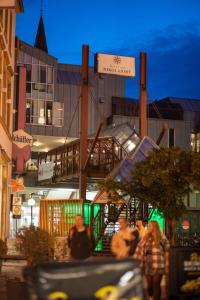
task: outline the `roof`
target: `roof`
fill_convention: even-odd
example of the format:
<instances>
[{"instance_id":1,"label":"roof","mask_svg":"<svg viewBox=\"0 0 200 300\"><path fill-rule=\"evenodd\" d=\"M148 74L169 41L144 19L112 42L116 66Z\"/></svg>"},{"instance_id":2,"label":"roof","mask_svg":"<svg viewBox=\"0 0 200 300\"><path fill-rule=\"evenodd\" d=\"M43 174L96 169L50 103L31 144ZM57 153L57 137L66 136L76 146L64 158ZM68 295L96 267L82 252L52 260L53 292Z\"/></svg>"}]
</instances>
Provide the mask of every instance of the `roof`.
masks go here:
<instances>
[{"instance_id":1,"label":"roof","mask_svg":"<svg viewBox=\"0 0 200 300\"><path fill-rule=\"evenodd\" d=\"M48 53L48 49L46 40L46 36L44 26L42 12L40 18L40 19L37 32L34 46L39 49L44 51Z\"/></svg>"},{"instance_id":2,"label":"roof","mask_svg":"<svg viewBox=\"0 0 200 300\"><path fill-rule=\"evenodd\" d=\"M187 111L200 112L200 99L181 98L172 97L167 97L165 98L160 100L156 103L168 101L174 104L179 104L184 111Z\"/></svg>"},{"instance_id":3,"label":"roof","mask_svg":"<svg viewBox=\"0 0 200 300\"><path fill-rule=\"evenodd\" d=\"M149 152L153 150L154 149L159 149L158 145L149 137L145 136L140 143L132 153L132 154L127 157L118 165L113 169L109 175L109 177L115 178L115 180L120 181L129 182L131 179L131 172L133 168L134 164L146 159L148 156Z\"/></svg>"},{"instance_id":4,"label":"roof","mask_svg":"<svg viewBox=\"0 0 200 300\"><path fill-rule=\"evenodd\" d=\"M65 84L80 85L82 84L82 77L81 72L68 71L64 70L58 70L57 73L57 82L61 84ZM89 74L89 85L91 86L95 86L95 79L92 74Z\"/></svg>"}]
</instances>

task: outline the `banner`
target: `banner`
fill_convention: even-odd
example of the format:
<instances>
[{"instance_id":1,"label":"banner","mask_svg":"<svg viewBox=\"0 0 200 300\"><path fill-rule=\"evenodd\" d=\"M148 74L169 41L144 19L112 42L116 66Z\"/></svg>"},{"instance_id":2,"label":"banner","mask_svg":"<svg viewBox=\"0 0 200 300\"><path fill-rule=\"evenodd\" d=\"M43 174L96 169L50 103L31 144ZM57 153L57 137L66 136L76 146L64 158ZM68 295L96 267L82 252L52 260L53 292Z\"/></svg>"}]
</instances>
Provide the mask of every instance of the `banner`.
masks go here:
<instances>
[{"instance_id":1,"label":"banner","mask_svg":"<svg viewBox=\"0 0 200 300\"><path fill-rule=\"evenodd\" d=\"M142 275L139 263L131 259L124 260L106 259L97 258L99 259L93 259L83 262L53 263L36 265L35 267L25 269L25 277L29 293L29 299L35 299L40 300L45 299L58 300L80 300L96 300L94 299L115 300L119 299L128 300L143 300Z\"/></svg>"},{"instance_id":2,"label":"banner","mask_svg":"<svg viewBox=\"0 0 200 300\"><path fill-rule=\"evenodd\" d=\"M170 294L171 296L189 298L194 300L196 299L200 299L200 248L184 247L172 247L170 250L170 269L169 280Z\"/></svg>"}]
</instances>

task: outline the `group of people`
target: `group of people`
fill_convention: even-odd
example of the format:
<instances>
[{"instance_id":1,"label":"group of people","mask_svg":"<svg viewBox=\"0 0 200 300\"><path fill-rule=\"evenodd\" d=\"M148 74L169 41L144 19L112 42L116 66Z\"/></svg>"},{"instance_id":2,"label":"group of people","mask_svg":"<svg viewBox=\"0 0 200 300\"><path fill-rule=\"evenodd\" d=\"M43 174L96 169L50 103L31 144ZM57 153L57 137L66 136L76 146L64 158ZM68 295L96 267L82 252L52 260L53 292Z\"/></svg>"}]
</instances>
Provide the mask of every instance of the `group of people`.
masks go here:
<instances>
[{"instance_id":1,"label":"group of people","mask_svg":"<svg viewBox=\"0 0 200 300\"><path fill-rule=\"evenodd\" d=\"M148 223L148 228L143 227L143 223L140 219L136 221L136 226L132 229L128 224L127 219L123 218L119 218L118 222L120 227L118 231L113 236L111 242L111 250L113 254L117 259L121 259L131 257L140 261L144 276L146 279L149 297L155 300L160 300L161 294L161 289L160 285L163 275L167 271L168 265L169 242L165 236L161 231L157 221L152 221ZM90 257L95 246L94 238L90 228L84 225L84 221L82 216L76 216L76 223L70 230L68 243L70 250L72 259L77 260L83 260Z\"/></svg>"}]
</instances>

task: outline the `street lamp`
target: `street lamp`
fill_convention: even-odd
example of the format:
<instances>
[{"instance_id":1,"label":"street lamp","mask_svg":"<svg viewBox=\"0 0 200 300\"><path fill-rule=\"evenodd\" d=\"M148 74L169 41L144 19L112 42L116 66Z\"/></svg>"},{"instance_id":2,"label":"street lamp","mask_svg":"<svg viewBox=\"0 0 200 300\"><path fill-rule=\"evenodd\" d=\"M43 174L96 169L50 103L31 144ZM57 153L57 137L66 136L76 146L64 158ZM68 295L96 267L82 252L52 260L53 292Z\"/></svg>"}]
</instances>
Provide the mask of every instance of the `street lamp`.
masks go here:
<instances>
[{"instance_id":1,"label":"street lamp","mask_svg":"<svg viewBox=\"0 0 200 300\"><path fill-rule=\"evenodd\" d=\"M33 225L33 207L35 204L35 199L31 197L31 198L28 199L28 204L31 208L31 225Z\"/></svg>"}]
</instances>

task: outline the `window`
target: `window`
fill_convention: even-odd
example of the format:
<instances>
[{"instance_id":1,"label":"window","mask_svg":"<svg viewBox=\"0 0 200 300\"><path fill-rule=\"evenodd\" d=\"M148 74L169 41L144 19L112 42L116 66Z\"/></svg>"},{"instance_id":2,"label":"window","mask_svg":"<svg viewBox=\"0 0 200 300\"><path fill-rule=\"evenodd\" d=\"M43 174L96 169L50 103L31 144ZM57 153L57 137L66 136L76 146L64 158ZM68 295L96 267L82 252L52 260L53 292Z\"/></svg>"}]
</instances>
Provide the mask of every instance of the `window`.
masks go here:
<instances>
[{"instance_id":1,"label":"window","mask_svg":"<svg viewBox=\"0 0 200 300\"><path fill-rule=\"evenodd\" d=\"M38 101L38 124L44 125L45 123L45 102L43 101Z\"/></svg>"},{"instance_id":2,"label":"window","mask_svg":"<svg viewBox=\"0 0 200 300\"><path fill-rule=\"evenodd\" d=\"M53 82L53 68L51 67L47 67L47 82L48 84L52 84Z\"/></svg>"},{"instance_id":3,"label":"window","mask_svg":"<svg viewBox=\"0 0 200 300\"><path fill-rule=\"evenodd\" d=\"M26 104L26 123L30 123L31 111L31 100L29 99L27 99Z\"/></svg>"},{"instance_id":4,"label":"window","mask_svg":"<svg viewBox=\"0 0 200 300\"><path fill-rule=\"evenodd\" d=\"M175 146L175 132L174 128L169 128L168 133L168 143L169 147L171 147Z\"/></svg>"},{"instance_id":5,"label":"window","mask_svg":"<svg viewBox=\"0 0 200 300\"><path fill-rule=\"evenodd\" d=\"M39 65L32 65L32 82L39 82Z\"/></svg>"},{"instance_id":6,"label":"window","mask_svg":"<svg viewBox=\"0 0 200 300\"><path fill-rule=\"evenodd\" d=\"M61 102L54 102L53 105L53 125L56 126L63 126L63 122L64 108L64 104Z\"/></svg>"},{"instance_id":7,"label":"window","mask_svg":"<svg viewBox=\"0 0 200 300\"><path fill-rule=\"evenodd\" d=\"M48 101L50 102L46 102L46 124L48 125L52 125L52 102Z\"/></svg>"},{"instance_id":8,"label":"window","mask_svg":"<svg viewBox=\"0 0 200 300\"><path fill-rule=\"evenodd\" d=\"M53 125L53 102L52 102L54 95L54 70L53 66L46 65L42 62L30 56L31 61L26 61L26 71L27 69L26 76L26 123L31 123L37 125L37 124L42 125ZM55 117L56 126L62 126L63 121L62 112L62 108L58 107L58 111L56 110L57 113Z\"/></svg>"},{"instance_id":9,"label":"window","mask_svg":"<svg viewBox=\"0 0 200 300\"><path fill-rule=\"evenodd\" d=\"M191 143L192 151L200 152L200 133L192 133L191 136Z\"/></svg>"},{"instance_id":10,"label":"window","mask_svg":"<svg viewBox=\"0 0 200 300\"><path fill-rule=\"evenodd\" d=\"M46 66L40 66L40 83L46 83Z\"/></svg>"},{"instance_id":11,"label":"window","mask_svg":"<svg viewBox=\"0 0 200 300\"><path fill-rule=\"evenodd\" d=\"M31 83L27 82L26 85L26 93L31 93Z\"/></svg>"},{"instance_id":12,"label":"window","mask_svg":"<svg viewBox=\"0 0 200 300\"><path fill-rule=\"evenodd\" d=\"M37 90L41 92L46 92L46 85L44 84L33 83L32 86L34 90Z\"/></svg>"},{"instance_id":13,"label":"window","mask_svg":"<svg viewBox=\"0 0 200 300\"><path fill-rule=\"evenodd\" d=\"M32 65L28 64L26 66L26 81L31 82L31 66Z\"/></svg>"}]
</instances>

